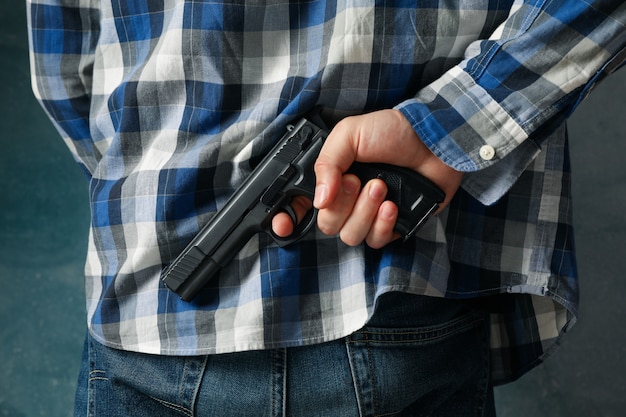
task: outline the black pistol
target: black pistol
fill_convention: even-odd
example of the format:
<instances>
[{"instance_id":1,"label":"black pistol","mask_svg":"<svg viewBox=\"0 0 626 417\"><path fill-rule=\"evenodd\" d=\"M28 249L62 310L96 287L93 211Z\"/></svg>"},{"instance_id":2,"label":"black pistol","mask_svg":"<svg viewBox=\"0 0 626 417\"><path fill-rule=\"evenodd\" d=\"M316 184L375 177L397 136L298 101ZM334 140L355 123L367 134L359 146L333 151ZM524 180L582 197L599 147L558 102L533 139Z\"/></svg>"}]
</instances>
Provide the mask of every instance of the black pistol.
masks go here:
<instances>
[{"instance_id":1,"label":"black pistol","mask_svg":"<svg viewBox=\"0 0 626 417\"><path fill-rule=\"evenodd\" d=\"M313 199L316 181L314 171L314 165L328 132L308 118L302 118L296 124L288 126L288 131L226 203L201 230L174 261L162 273L162 279L167 287L174 291L185 301L190 301L222 267L232 260L254 234L261 232L267 232L281 248L301 239L316 222L317 211L314 207L295 227L294 233L287 237L279 237L271 231L271 220L277 212L286 211L295 220L295 216L289 205L294 196L304 196ZM348 171L360 177L362 185L374 178L382 179L388 187L386 199L394 202L399 207L399 215L394 229L406 240L411 237L438 207L445 197L445 193L429 180L412 170L385 164L355 162Z\"/></svg>"}]
</instances>

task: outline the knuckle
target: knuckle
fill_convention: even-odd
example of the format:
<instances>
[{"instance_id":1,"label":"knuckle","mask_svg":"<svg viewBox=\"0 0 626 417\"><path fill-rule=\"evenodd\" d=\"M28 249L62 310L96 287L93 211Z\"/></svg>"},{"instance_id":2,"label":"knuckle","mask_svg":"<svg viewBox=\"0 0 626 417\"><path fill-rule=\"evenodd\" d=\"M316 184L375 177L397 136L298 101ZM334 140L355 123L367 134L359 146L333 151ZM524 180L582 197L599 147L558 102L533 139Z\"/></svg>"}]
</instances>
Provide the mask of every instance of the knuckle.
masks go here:
<instances>
[{"instance_id":1,"label":"knuckle","mask_svg":"<svg viewBox=\"0 0 626 417\"><path fill-rule=\"evenodd\" d=\"M383 248L386 244L386 242L383 242L374 238L367 238L366 241L367 245L373 249L379 249Z\"/></svg>"},{"instance_id":2,"label":"knuckle","mask_svg":"<svg viewBox=\"0 0 626 417\"><path fill-rule=\"evenodd\" d=\"M386 245L386 234L381 232L378 227L374 227L368 234L365 239L366 244L370 247L374 249L379 249Z\"/></svg>"},{"instance_id":3,"label":"knuckle","mask_svg":"<svg viewBox=\"0 0 626 417\"><path fill-rule=\"evenodd\" d=\"M328 226L322 225L318 223L318 228L324 235L331 236L336 234L336 231Z\"/></svg>"},{"instance_id":4,"label":"knuckle","mask_svg":"<svg viewBox=\"0 0 626 417\"><path fill-rule=\"evenodd\" d=\"M327 221L324 216L320 213L318 216L317 223L318 229L324 234L329 236L337 234L339 232L339 228L334 225L334 223Z\"/></svg>"},{"instance_id":5,"label":"knuckle","mask_svg":"<svg viewBox=\"0 0 626 417\"><path fill-rule=\"evenodd\" d=\"M364 239L360 236L356 235L353 233L342 229L340 233L340 239L347 245L353 247L358 245L362 243Z\"/></svg>"}]
</instances>

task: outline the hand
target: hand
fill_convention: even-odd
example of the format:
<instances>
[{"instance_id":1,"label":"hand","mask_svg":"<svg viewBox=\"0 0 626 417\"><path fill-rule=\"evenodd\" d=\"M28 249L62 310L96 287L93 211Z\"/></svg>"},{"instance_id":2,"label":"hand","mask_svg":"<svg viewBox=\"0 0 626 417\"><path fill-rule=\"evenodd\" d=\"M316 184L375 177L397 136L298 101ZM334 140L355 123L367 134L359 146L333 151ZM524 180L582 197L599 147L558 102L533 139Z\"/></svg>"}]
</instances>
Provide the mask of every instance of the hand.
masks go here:
<instances>
[{"instance_id":1,"label":"hand","mask_svg":"<svg viewBox=\"0 0 626 417\"><path fill-rule=\"evenodd\" d=\"M448 204L460 185L462 174L441 162L421 141L406 118L398 110L383 110L363 115L346 118L336 125L327 138L315 165L316 187L313 205L319 210L317 223L320 230L327 235L339 234L342 241L349 245L357 245L365 241L370 247L381 248L400 236L392 230L399 212L395 204L384 199L388 189L382 180L371 180L361 188L360 180L354 175L344 174L354 161L386 163L412 169L430 179L447 194L440 210ZM287 214L278 214L272 222L274 232L281 236L288 236L294 228ZM302 198L292 200L292 207L300 219L310 207L310 201Z\"/></svg>"}]
</instances>

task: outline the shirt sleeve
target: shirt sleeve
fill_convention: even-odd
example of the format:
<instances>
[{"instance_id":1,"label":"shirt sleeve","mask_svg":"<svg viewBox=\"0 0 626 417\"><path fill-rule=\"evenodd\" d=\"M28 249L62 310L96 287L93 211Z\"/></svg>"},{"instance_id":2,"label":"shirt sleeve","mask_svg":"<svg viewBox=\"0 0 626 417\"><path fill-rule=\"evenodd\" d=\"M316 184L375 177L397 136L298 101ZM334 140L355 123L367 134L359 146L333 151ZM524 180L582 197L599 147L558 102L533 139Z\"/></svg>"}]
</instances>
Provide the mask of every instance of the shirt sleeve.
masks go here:
<instances>
[{"instance_id":1,"label":"shirt sleeve","mask_svg":"<svg viewBox=\"0 0 626 417\"><path fill-rule=\"evenodd\" d=\"M416 95L398 106L424 142L443 162L460 171L466 172L463 187L484 204L494 203L506 192L541 149L542 141L566 119L599 81L622 65L626 56L626 4L621 0L580 1L527 0L516 2L508 18L490 38L472 43L466 51L465 59Z\"/></svg>"},{"instance_id":2,"label":"shirt sleeve","mask_svg":"<svg viewBox=\"0 0 626 417\"><path fill-rule=\"evenodd\" d=\"M89 175L95 167L98 153L92 141L89 126L89 121L94 54L99 32L97 15L99 11L89 6L94 1L84 0L27 0L27 16L29 40L32 88L36 97L53 122L77 161Z\"/></svg>"}]
</instances>

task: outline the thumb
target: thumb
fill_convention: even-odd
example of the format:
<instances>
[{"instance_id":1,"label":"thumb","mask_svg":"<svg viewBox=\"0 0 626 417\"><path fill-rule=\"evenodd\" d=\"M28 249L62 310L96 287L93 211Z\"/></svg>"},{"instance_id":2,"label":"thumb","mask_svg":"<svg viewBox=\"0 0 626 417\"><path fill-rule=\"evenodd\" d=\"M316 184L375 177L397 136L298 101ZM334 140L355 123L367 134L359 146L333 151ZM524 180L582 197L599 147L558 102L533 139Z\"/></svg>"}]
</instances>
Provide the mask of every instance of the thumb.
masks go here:
<instances>
[{"instance_id":1,"label":"thumb","mask_svg":"<svg viewBox=\"0 0 626 417\"><path fill-rule=\"evenodd\" d=\"M347 118L338 123L327 137L314 166L314 170L316 175L316 183L315 194L313 204L317 209L322 209L328 207L335 199L341 188L343 173L347 171L352 164L356 160L357 147L354 143L353 137L348 126L349 118Z\"/></svg>"}]
</instances>

